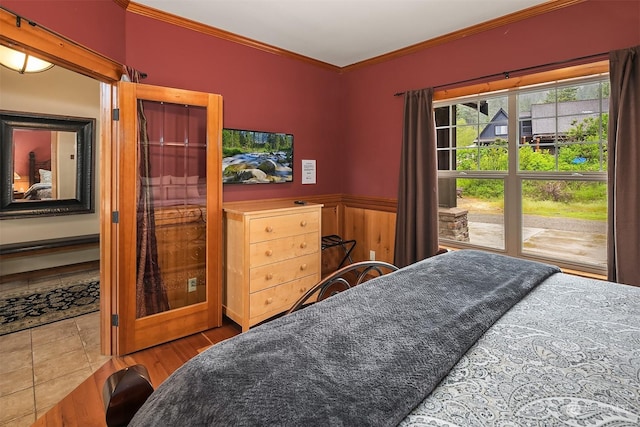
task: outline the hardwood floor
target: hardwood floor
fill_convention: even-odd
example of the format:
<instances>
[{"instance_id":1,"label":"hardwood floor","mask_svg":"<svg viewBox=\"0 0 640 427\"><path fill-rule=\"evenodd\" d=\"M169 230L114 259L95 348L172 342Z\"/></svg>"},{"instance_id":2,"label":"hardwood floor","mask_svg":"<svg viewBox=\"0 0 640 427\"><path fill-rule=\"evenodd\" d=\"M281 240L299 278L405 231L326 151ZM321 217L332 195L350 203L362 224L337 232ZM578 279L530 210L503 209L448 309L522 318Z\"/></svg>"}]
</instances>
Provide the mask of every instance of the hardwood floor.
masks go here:
<instances>
[{"instance_id":1,"label":"hardwood floor","mask_svg":"<svg viewBox=\"0 0 640 427\"><path fill-rule=\"evenodd\" d=\"M125 367L137 364L142 364L147 368L154 388L160 384L173 372L187 361L210 346L240 333L240 327L231 321L225 318L222 327L213 329L164 344L121 357L114 357L106 363L55 406L37 420L33 426L60 426L69 427L80 426L85 427L106 425L102 392L105 381L111 374Z\"/></svg>"}]
</instances>

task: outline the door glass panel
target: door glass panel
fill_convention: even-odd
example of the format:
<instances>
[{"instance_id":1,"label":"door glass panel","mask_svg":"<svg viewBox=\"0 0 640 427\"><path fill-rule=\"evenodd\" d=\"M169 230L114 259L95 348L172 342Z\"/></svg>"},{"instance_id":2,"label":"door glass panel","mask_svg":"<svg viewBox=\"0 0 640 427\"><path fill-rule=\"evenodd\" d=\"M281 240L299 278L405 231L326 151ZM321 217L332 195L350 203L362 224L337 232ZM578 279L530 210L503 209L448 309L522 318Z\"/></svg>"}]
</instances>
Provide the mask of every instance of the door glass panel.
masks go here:
<instances>
[{"instance_id":1,"label":"door glass panel","mask_svg":"<svg viewBox=\"0 0 640 427\"><path fill-rule=\"evenodd\" d=\"M523 180L522 187L523 218L522 225L522 247L523 253L602 268L606 268L607 252L606 236L607 228L607 182L594 182L559 180L531 180Z\"/></svg>"},{"instance_id":2,"label":"door glass panel","mask_svg":"<svg viewBox=\"0 0 640 427\"><path fill-rule=\"evenodd\" d=\"M140 134L138 151L139 167L137 210L137 299L137 318L206 301L206 154L207 150L206 131L206 108L149 101L144 100L141 104L146 120L140 120Z\"/></svg>"},{"instance_id":3,"label":"door glass panel","mask_svg":"<svg viewBox=\"0 0 640 427\"><path fill-rule=\"evenodd\" d=\"M442 242L463 242L478 246L496 249L505 249L504 210L504 183L503 179L451 178L439 178L439 237Z\"/></svg>"}]
</instances>

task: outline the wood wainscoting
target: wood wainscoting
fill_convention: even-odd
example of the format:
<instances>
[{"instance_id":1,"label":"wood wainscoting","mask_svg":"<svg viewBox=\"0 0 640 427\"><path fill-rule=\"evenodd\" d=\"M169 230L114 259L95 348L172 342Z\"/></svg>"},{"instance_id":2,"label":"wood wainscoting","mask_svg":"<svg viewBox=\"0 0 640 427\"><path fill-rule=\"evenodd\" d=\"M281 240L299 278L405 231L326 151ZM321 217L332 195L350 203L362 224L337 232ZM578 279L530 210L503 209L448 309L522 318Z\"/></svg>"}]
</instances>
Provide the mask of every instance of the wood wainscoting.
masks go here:
<instances>
[{"instance_id":1,"label":"wood wainscoting","mask_svg":"<svg viewBox=\"0 0 640 427\"><path fill-rule=\"evenodd\" d=\"M334 234L340 235L345 240L356 239L356 245L351 255L354 262L368 260L374 251L376 260L393 263L397 200L376 197L334 194L330 195L310 196L304 199L309 202L323 204L322 213L322 236ZM344 254L338 246L322 252L322 272L323 276L335 270Z\"/></svg>"}]
</instances>

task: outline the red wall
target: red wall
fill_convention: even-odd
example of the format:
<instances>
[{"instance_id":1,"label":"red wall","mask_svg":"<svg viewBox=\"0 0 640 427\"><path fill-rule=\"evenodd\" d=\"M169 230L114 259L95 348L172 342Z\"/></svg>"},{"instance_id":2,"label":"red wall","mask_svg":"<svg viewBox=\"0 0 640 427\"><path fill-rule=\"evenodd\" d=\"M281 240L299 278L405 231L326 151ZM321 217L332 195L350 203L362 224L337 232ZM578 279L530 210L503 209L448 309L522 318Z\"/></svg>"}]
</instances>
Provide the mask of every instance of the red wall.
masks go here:
<instances>
[{"instance_id":1,"label":"red wall","mask_svg":"<svg viewBox=\"0 0 640 427\"><path fill-rule=\"evenodd\" d=\"M229 185L224 187L224 201L285 197L303 197L307 195L341 192L344 184L342 169L342 157L338 155L343 144L343 134L341 77L338 73L299 61L264 52L131 13L126 16L126 64L149 74L143 83L215 93L223 95L224 127L232 128L289 133L294 134L294 183L275 184ZM317 185L301 185L301 159L317 159Z\"/></svg>"},{"instance_id":2,"label":"red wall","mask_svg":"<svg viewBox=\"0 0 640 427\"><path fill-rule=\"evenodd\" d=\"M14 138L14 171L18 173L23 178L29 178L29 152L34 151L37 162L42 162L51 159L51 131L24 130L16 129L13 134Z\"/></svg>"},{"instance_id":3,"label":"red wall","mask_svg":"<svg viewBox=\"0 0 640 427\"><path fill-rule=\"evenodd\" d=\"M402 125L403 98L392 96L397 92L450 83L511 70L556 62L640 44L640 0L589 0L560 10L505 26L389 61L340 74L302 62L253 49L124 11L111 0L74 1L70 0L2 0L3 6L20 13L105 55L149 73L145 83L218 93L224 97L224 127L294 133L294 183L224 187L224 200L234 200L339 193L395 198L397 191ZM300 185L301 159L317 159L317 185Z\"/></svg>"},{"instance_id":4,"label":"red wall","mask_svg":"<svg viewBox=\"0 0 640 427\"><path fill-rule=\"evenodd\" d=\"M344 120L347 124L345 136L346 144L343 153L351 166L346 171L344 193L394 198L397 194L402 131L403 98L394 96L397 92L452 83L511 70L547 64L632 46L640 44L640 1L590 0L580 4L508 25L383 63L348 72L344 76L346 108Z\"/></svg>"},{"instance_id":5,"label":"red wall","mask_svg":"<svg viewBox=\"0 0 640 427\"><path fill-rule=\"evenodd\" d=\"M43 26L118 62L124 62L125 31L123 31L125 15L125 10L112 0L1 0L0 3L3 7Z\"/></svg>"}]
</instances>

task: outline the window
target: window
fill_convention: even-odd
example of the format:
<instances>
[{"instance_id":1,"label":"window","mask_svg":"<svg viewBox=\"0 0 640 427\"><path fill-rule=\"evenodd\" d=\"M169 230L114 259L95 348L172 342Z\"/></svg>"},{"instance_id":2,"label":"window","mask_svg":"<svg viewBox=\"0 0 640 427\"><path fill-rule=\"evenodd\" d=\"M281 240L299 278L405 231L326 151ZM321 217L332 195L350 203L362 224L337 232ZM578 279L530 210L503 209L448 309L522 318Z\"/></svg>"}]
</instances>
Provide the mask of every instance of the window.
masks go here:
<instances>
[{"instance_id":1,"label":"window","mask_svg":"<svg viewBox=\"0 0 640 427\"><path fill-rule=\"evenodd\" d=\"M538 259L571 268L600 273L606 270L607 168L607 138L609 82L607 75L598 75L522 88L518 88L434 103L437 139L441 244L456 247L479 247L503 252L515 256Z\"/></svg>"},{"instance_id":2,"label":"window","mask_svg":"<svg viewBox=\"0 0 640 427\"><path fill-rule=\"evenodd\" d=\"M508 131L508 126L504 125L496 125L495 128L495 135L498 136L507 135Z\"/></svg>"}]
</instances>

